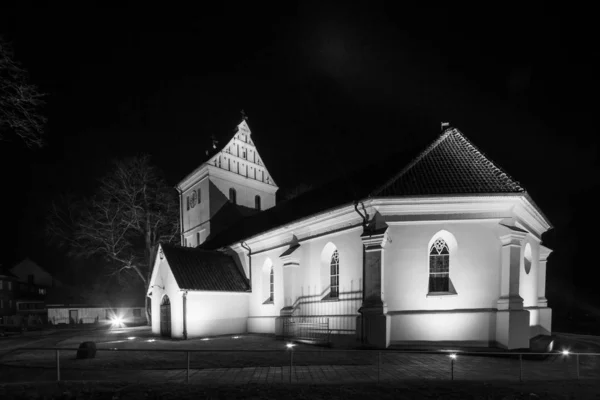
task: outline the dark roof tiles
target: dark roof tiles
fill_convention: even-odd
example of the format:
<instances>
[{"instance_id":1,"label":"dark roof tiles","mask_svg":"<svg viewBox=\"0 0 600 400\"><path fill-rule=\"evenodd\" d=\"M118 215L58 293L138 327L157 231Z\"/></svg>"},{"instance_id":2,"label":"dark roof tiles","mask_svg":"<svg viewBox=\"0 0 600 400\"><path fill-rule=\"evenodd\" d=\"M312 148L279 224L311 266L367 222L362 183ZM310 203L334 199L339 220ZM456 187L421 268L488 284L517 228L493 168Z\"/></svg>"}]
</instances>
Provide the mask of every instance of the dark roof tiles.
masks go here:
<instances>
[{"instance_id":1,"label":"dark roof tiles","mask_svg":"<svg viewBox=\"0 0 600 400\"><path fill-rule=\"evenodd\" d=\"M212 251L195 248L184 247L167 244L161 244L162 248L168 263L180 289L189 290L235 292L245 292L250 290L248 281L232 257L218 251Z\"/></svg>"},{"instance_id":2,"label":"dark roof tiles","mask_svg":"<svg viewBox=\"0 0 600 400\"><path fill-rule=\"evenodd\" d=\"M371 193L371 197L384 197L422 195L484 194L521 193L525 192L518 182L514 180L492 162L463 136L457 129L448 129L445 133L399 173L384 185Z\"/></svg>"}]
</instances>

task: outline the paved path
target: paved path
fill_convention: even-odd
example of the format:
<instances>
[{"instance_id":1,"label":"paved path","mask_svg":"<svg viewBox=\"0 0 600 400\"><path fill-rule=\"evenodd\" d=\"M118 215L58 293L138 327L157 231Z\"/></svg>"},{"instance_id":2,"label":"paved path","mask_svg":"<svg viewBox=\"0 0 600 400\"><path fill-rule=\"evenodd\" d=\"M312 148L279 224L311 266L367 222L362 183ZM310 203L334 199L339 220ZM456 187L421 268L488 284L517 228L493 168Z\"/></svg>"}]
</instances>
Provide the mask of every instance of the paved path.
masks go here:
<instances>
[{"instance_id":1,"label":"paved path","mask_svg":"<svg viewBox=\"0 0 600 400\"><path fill-rule=\"evenodd\" d=\"M452 375L450 359L446 355L389 353L382 355L381 363L361 365L295 365L292 370L291 383L347 383L370 382L390 382L419 379L450 380ZM576 357L554 356L542 361L522 360L522 371L520 360L501 357L463 356L458 357L454 363L453 376L454 380L519 381L521 373L524 381L565 380L577 379ZM190 383L201 384L242 384L290 382L290 369L289 364L271 367L263 366L239 368L218 368L190 369L189 378ZM159 383L186 383L187 369L155 369L141 370L114 368L108 369L79 369L71 367L61 369L61 380L100 380ZM57 379L56 369L48 368L34 368L1 366L0 371L0 382L39 381L53 381ZM580 359L579 375L581 379L600 379L600 369L595 358L584 359L583 355Z\"/></svg>"}]
</instances>

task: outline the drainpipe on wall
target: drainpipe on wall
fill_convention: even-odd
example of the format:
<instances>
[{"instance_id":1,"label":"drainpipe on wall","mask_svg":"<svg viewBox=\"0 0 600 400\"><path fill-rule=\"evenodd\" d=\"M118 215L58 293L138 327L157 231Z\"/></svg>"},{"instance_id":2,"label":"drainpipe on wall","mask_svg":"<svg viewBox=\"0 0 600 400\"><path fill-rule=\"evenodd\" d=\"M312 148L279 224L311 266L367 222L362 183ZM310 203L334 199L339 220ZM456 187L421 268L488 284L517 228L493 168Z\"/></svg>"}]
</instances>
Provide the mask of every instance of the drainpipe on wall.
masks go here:
<instances>
[{"instance_id":1,"label":"drainpipe on wall","mask_svg":"<svg viewBox=\"0 0 600 400\"><path fill-rule=\"evenodd\" d=\"M241 246L248 251L249 267L249 282L250 290L252 290L252 264L251 259L252 253L251 249L247 244L246 242L243 242L242 241Z\"/></svg>"},{"instance_id":2,"label":"drainpipe on wall","mask_svg":"<svg viewBox=\"0 0 600 400\"><path fill-rule=\"evenodd\" d=\"M187 340L187 297L188 291L184 289L183 296L183 338Z\"/></svg>"},{"instance_id":3,"label":"drainpipe on wall","mask_svg":"<svg viewBox=\"0 0 600 400\"><path fill-rule=\"evenodd\" d=\"M180 190L177 186L176 189L177 190L179 195L180 209L180 245L184 246L183 245L184 241L184 232L183 215L183 211L182 194L182 190Z\"/></svg>"},{"instance_id":4,"label":"drainpipe on wall","mask_svg":"<svg viewBox=\"0 0 600 400\"><path fill-rule=\"evenodd\" d=\"M354 205L355 207L355 211L360 215L363 220L363 230L366 231L368 226L368 220L369 216L365 209L364 205L361 201L362 208L363 206L364 215L359 211L358 206L359 201L355 201ZM360 334L361 344L365 344L365 324L364 317L361 306L358 311L361 315L361 330ZM363 245L362 254L362 267L363 265L362 272L362 285L363 283L362 292L363 300L364 302L365 282L365 267L364 269L365 261L365 253Z\"/></svg>"}]
</instances>

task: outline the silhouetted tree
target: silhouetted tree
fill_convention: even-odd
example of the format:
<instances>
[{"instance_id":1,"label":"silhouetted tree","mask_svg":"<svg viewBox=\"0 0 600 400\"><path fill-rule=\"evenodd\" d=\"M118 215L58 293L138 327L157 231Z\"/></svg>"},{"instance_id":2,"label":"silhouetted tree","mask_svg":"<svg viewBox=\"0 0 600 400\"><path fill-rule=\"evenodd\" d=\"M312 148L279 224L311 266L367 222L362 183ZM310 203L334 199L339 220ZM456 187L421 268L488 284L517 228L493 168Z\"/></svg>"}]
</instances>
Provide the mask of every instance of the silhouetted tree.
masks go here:
<instances>
[{"instance_id":1,"label":"silhouetted tree","mask_svg":"<svg viewBox=\"0 0 600 400\"><path fill-rule=\"evenodd\" d=\"M0 140L6 140L13 135L19 138L29 147L40 147L44 145L44 127L47 119L41 114L41 107L45 104L42 99L43 95L39 92L37 87L29 82L27 71L20 66L14 59L14 55L10 45L0 37Z\"/></svg>"},{"instance_id":2,"label":"silhouetted tree","mask_svg":"<svg viewBox=\"0 0 600 400\"><path fill-rule=\"evenodd\" d=\"M114 162L112 170L99 181L99 185L92 197L87 199L79 199L71 195L62 197L62 204L54 203L47 224L48 233L61 244L69 249L70 255L88 257L101 256L105 261L108 274L122 278L130 279L134 276L142 282L147 290L152 270L152 257L159 242L177 242L179 233L179 205L177 195L174 189L166 183L158 169L150 164L150 156L144 155ZM144 293L148 321L150 321L148 310L148 300Z\"/></svg>"}]
</instances>

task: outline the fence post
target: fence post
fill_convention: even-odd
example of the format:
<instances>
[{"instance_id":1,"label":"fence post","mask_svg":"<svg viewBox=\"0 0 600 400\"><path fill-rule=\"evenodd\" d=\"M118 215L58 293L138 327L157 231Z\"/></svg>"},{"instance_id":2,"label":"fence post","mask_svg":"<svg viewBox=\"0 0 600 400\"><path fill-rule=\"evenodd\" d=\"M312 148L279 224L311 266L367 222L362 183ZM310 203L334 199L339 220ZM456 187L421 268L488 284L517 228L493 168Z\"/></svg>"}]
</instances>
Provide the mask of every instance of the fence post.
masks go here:
<instances>
[{"instance_id":1,"label":"fence post","mask_svg":"<svg viewBox=\"0 0 600 400\"><path fill-rule=\"evenodd\" d=\"M576 356L576 368L577 378L579 381L580 377L580 366L579 357L579 353L577 353Z\"/></svg>"},{"instance_id":2,"label":"fence post","mask_svg":"<svg viewBox=\"0 0 600 400\"><path fill-rule=\"evenodd\" d=\"M186 383L189 384L190 368L190 353L191 352L187 351L187 368Z\"/></svg>"},{"instance_id":3,"label":"fence post","mask_svg":"<svg viewBox=\"0 0 600 400\"><path fill-rule=\"evenodd\" d=\"M519 356L520 371L519 380L521 384L523 381L523 365L522 354L519 354Z\"/></svg>"},{"instance_id":4,"label":"fence post","mask_svg":"<svg viewBox=\"0 0 600 400\"><path fill-rule=\"evenodd\" d=\"M60 366L59 351L60 350L56 349L56 359L57 377L57 382L60 382L61 379L60 374Z\"/></svg>"},{"instance_id":5,"label":"fence post","mask_svg":"<svg viewBox=\"0 0 600 400\"><path fill-rule=\"evenodd\" d=\"M377 382L380 383L380 377L381 359L381 352L378 352L378 363L377 378Z\"/></svg>"},{"instance_id":6,"label":"fence post","mask_svg":"<svg viewBox=\"0 0 600 400\"><path fill-rule=\"evenodd\" d=\"M293 350L290 350L290 366L289 379L289 383L293 382L292 381L292 377L293 359Z\"/></svg>"}]
</instances>

